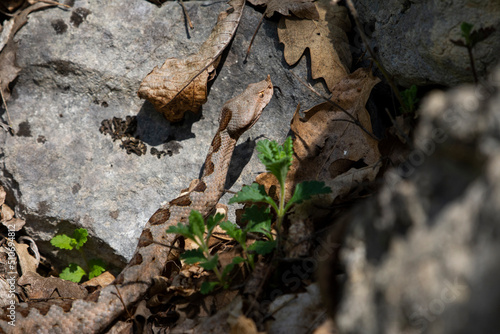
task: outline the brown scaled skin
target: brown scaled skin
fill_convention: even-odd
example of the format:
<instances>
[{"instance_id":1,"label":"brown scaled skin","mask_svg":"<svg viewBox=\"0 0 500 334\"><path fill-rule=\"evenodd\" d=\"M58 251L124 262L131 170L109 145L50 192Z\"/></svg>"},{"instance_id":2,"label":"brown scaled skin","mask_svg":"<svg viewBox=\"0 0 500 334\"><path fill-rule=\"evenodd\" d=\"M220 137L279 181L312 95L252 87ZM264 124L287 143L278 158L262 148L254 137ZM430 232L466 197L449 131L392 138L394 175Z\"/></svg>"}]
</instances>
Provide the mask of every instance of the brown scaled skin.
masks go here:
<instances>
[{"instance_id":1,"label":"brown scaled skin","mask_svg":"<svg viewBox=\"0 0 500 334\"><path fill-rule=\"evenodd\" d=\"M153 277L161 275L169 258L170 251L164 245L171 245L177 236L164 233L170 225L187 221L191 210L198 210L205 216L209 214L223 194L227 172L234 147L241 134L255 124L273 94L273 88L269 75L265 80L249 85L243 93L224 104L219 121L219 128L213 140L206 158L204 172L197 185L187 193L171 201L156 211L145 226L133 257L114 282L100 291L97 301L75 300L68 312L53 304L47 313L42 315L35 309L30 309L26 317L17 312L16 327L9 326L6 321L0 319L0 328L9 333L98 333L110 328L115 321L125 311L124 304L129 312L139 300L143 299L151 286ZM116 294L119 289L122 300Z\"/></svg>"}]
</instances>

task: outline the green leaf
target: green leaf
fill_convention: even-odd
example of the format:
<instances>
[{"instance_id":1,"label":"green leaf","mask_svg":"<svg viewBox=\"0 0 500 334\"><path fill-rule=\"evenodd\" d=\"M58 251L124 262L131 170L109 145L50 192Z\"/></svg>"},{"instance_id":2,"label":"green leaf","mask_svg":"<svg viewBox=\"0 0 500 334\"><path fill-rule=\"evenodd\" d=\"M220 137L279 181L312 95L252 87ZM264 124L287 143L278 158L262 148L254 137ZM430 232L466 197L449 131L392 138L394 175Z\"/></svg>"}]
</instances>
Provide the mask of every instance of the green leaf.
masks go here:
<instances>
[{"instance_id":1,"label":"green leaf","mask_svg":"<svg viewBox=\"0 0 500 334\"><path fill-rule=\"evenodd\" d=\"M252 202L262 202L270 204L274 206L276 205L271 197L266 194L264 186L254 183L249 186L247 185L243 186L241 190L233 197L229 200L229 204L235 203Z\"/></svg>"},{"instance_id":2,"label":"green leaf","mask_svg":"<svg viewBox=\"0 0 500 334\"><path fill-rule=\"evenodd\" d=\"M212 270L217 267L218 261L218 254L215 254L211 259L204 262L200 262L200 264L199 265L206 270Z\"/></svg>"},{"instance_id":3,"label":"green leaf","mask_svg":"<svg viewBox=\"0 0 500 334\"><path fill-rule=\"evenodd\" d=\"M489 26L487 27L481 28L477 30L472 31L470 35L470 39L471 47L473 47L478 43L484 40L489 37L492 33L496 31L494 27L493 26Z\"/></svg>"},{"instance_id":4,"label":"green leaf","mask_svg":"<svg viewBox=\"0 0 500 334\"><path fill-rule=\"evenodd\" d=\"M194 264L207 261L207 260L202 250L198 248L199 249L187 250L180 255L180 258L184 260L187 264Z\"/></svg>"},{"instance_id":5,"label":"green leaf","mask_svg":"<svg viewBox=\"0 0 500 334\"><path fill-rule=\"evenodd\" d=\"M265 166L267 171L273 174L278 180L281 186L283 186L286 178L286 176L292 163L293 155L293 146L291 137L287 137L283 145L279 145L276 141L262 140L257 143L256 150L260 153L258 156L261 161Z\"/></svg>"},{"instance_id":6,"label":"green leaf","mask_svg":"<svg viewBox=\"0 0 500 334\"><path fill-rule=\"evenodd\" d=\"M250 251L254 251L259 254L261 255L265 255L270 253L275 249L276 245L276 241L261 241L259 240L250 245L248 249Z\"/></svg>"},{"instance_id":7,"label":"green leaf","mask_svg":"<svg viewBox=\"0 0 500 334\"><path fill-rule=\"evenodd\" d=\"M81 281L82 277L86 275L86 274L85 270L76 264L74 263L70 263L68 267L67 267L61 272L59 276L61 279L68 280L73 282L78 283Z\"/></svg>"},{"instance_id":8,"label":"green leaf","mask_svg":"<svg viewBox=\"0 0 500 334\"><path fill-rule=\"evenodd\" d=\"M200 291L201 293L206 295L207 294L211 293L219 284L219 282L203 282L201 286Z\"/></svg>"},{"instance_id":9,"label":"green leaf","mask_svg":"<svg viewBox=\"0 0 500 334\"><path fill-rule=\"evenodd\" d=\"M201 213L195 210L192 210L189 217L189 229L191 233L199 238L199 241L203 241L203 237L205 230L205 226L204 219Z\"/></svg>"},{"instance_id":10,"label":"green leaf","mask_svg":"<svg viewBox=\"0 0 500 334\"><path fill-rule=\"evenodd\" d=\"M325 186L324 182L316 181L307 181L297 184L294 193L292 197L287 204L285 208L285 213L292 204L301 203L302 201L310 199L313 195L326 194L331 192L330 187Z\"/></svg>"},{"instance_id":11,"label":"green leaf","mask_svg":"<svg viewBox=\"0 0 500 334\"><path fill-rule=\"evenodd\" d=\"M242 216L242 220L247 222L245 229L245 232L259 233L263 234L270 239L272 239L271 230L271 216L269 207L261 207L254 205L245 210Z\"/></svg>"},{"instance_id":12,"label":"green leaf","mask_svg":"<svg viewBox=\"0 0 500 334\"><path fill-rule=\"evenodd\" d=\"M237 256L235 256L232 261L233 266L234 265L239 264L246 261L243 257Z\"/></svg>"},{"instance_id":13,"label":"green leaf","mask_svg":"<svg viewBox=\"0 0 500 334\"><path fill-rule=\"evenodd\" d=\"M243 244L245 243L243 232L237 225L233 223L228 221L225 221L220 224L221 229L223 229L231 238L235 239L238 243Z\"/></svg>"},{"instance_id":14,"label":"green leaf","mask_svg":"<svg viewBox=\"0 0 500 334\"><path fill-rule=\"evenodd\" d=\"M79 228L74 231L72 237L76 240L77 244L76 245L76 249L80 249L86 242L87 241L88 231L84 228Z\"/></svg>"},{"instance_id":15,"label":"green leaf","mask_svg":"<svg viewBox=\"0 0 500 334\"><path fill-rule=\"evenodd\" d=\"M224 219L224 215L219 213L218 212L215 216L211 215L207 220L207 234L210 235L211 235L214 228Z\"/></svg>"},{"instance_id":16,"label":"green leaf","mask_svg":"<svg viewBox=\"0 0 500 334\"><path fill-rule=\"evenodd\" d=\"M57 235L53 237L50 241L52 245L61 249L66 249L71 250L77 245L77 241L75 239L63 234L64 235Z\"/></svg>"},{"instance_id":17,"label":"green leaf","mask_svg":"<svg viewBox=\"0 0 500 334\"><path fill-rule=\"evenodd\" d=\"M103 273L106 269L105 268L105 264L102 260L98 259L94 259L89 261L89 279L91 279L94 277L96 277Z\"/></svg>"},{"instance_id":18,"label":"green leaf","mask_svg":"<svg viewBox=\"0 0 500 334\"><path fill-rule=\"evenodd\" d=\"M225 267L222 273L222 277L224 278L233 270L234 266L245 261L246 261L243 257L237 256L233 258L232 262Z\"/></svg>"},{"instance_id":19,"label":"green leaf","mask_svg":"<svg viewBox=\"0 0 500 334\"><path fill-rule=\"evenodd\" d=\"M403 105L401 107L401 111L404 113L411 113L415 111L416 103L418 102L417 93L417 86L413 84L410 88L405 90L401 92L401 97L403 101Z\"/></svg>"},{"instance_id":20,"label":"green leaf","mask_svg":"<svg viewBox=\"0 0 500 334\"><path fill-rule=\"evenodd\" d=\"M461 30L461 34L464 39L466 40L466 44L470 46L471 46L471 41L470 36L473 26L472 24L466 22L462 22L461 27L460 25Z\"/></svg>"},{"instance_id":21,"label":"green leaf","mask_svg":"<svg viewBox=\"0 0 500 334\"><path fill-rule=\"evenodd\" d=\"M189 225L187 225L183 223L179 223L175 226L173 225L169 227L166 231L166 233L178 234L183 236L184 237L189 239L194 240L194 236L191 232L188 226Z\"/></svg>"}]
</instances>

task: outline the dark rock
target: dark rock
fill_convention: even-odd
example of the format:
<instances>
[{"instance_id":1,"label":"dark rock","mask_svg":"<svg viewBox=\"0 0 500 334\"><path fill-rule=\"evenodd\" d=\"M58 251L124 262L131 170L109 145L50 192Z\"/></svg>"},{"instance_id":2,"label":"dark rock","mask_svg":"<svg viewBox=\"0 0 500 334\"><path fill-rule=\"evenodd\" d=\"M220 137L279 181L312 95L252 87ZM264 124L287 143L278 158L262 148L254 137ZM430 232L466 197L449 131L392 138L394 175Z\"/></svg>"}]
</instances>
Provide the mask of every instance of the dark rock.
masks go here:
<instances>
[{"instance_id":1,"label":"dark rock","mask_svg":"<svg viewBox=\"0 0 500 334\"><path fill-rule=\"evenodd\" d=\"M415 147L404 167L390 171L385 176L384 184L377 196L353 211L340 257L346 269L346 280L336 318L340 333L500 333L498 313L500 306L500 263L497 258L500 251L500 127L500 69L497 69L487 86L461 86L446 93L434 92L424 101L420 111L421 120L416 132ZM324 291L334 292L327 284L323 284Z\"/></svg>"},{"instance_id":2,"label":"dark rock","mask_svg":"<svg viewBox=\"0 0 500 334\"><path fill-rule=\"evenodd\" d=\"M500 51L500 1L428 1L379 0L375 1L355 0L354 2L359 14L365 34L370 38L372 48L377 49L377 55L386 69L398 83L405 86L416 85L436 84L451 86L466 82L473 82L473 77L466 48L456 46L450 40L462 40L460 26L464 21L474 25L473 29L491 27L495 29L494 33L474 47L473 54L478 74L482 76L491 71L498 62ZM361 40L357 38L353 48L364 49Z\"/></svg>"}]
</instances>

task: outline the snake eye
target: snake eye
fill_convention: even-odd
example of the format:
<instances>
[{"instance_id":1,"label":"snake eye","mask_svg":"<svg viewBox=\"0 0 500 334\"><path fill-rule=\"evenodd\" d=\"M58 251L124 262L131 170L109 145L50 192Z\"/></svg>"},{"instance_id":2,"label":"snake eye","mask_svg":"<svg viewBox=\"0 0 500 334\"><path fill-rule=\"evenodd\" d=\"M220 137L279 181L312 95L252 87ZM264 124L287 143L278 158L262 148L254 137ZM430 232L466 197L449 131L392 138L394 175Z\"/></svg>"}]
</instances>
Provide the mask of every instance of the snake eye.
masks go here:
<instances>
[{"instance_id":1,"label":"snake eye","mask_svg":"<svg viewBox=\"0 0 500 334\"><path fill-rule=\"evenodd\" d=\"M258 94L259 98L263 98L264 96L264 90L260 91Z\"/></svg>"}]
</instances>

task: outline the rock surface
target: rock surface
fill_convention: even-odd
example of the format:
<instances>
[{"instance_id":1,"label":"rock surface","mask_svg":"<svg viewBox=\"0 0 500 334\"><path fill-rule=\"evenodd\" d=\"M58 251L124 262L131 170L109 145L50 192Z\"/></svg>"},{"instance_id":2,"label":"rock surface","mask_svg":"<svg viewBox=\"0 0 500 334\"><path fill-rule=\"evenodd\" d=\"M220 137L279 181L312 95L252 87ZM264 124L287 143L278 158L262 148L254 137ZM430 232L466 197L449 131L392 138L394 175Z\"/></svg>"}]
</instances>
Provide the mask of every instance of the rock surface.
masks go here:
<instances>
[{"instance_id":1,"label":"rock surface","mask_svg":"<svg viewBox=\"0 0 500 334\"><path fill-rule=\"evenodd\" d=\"M500 114L500 69L497 69L488 86L461 86L446 93L440 92L433 93L422 103L421 120L416 132L415 147L405 164L386 174L384 184L377 196L354 211L340 256L347 273L342 300L336 318L340 333L498 333L500 329L498 314L500 307L500 264L498 260L500 249Z\"/></svg>"},{"instance_id":2,"label":"rock surface","mask_svg":"<svg viewBox=\"0 0 500 334\"><path fill-rule=\"evenodd\" d=\"M460 29L461 22L467 22L473 24L475 29L491 26L497 30L491 36L476 45L473 50L476 68L480 76L490 72L498 62L500 51L500 1L472 1L468 0L452 1L439 1L423 0L413 1L393 0L387 1L355 0L354 3L358 11L365 32L371 39L371 47L378 49L377 55L386 69L399 84L406 86L415 85L438 84L448 86L453 86L461 83L473 81L469 58L465 48L456 46L449 41L462 39ZM365 49L359 38L353 45L359 49Z\"/></svg>"},{"instance_id":3,"label":"rock surface","mask_svg":"<svg viewBox=\"0 0 500 334\"><path fill-rule=\"evenodd\" d=\"M223 103L242 91L250 83L260 81L270 74L274 85L280 87L258 123L244 135L236 149L226 187L237 192L243 183L250 183L263 168L254 154L255 141L263 136L282 142L289 131L289 121L299 101L306 109L319 101L290 74L277 39L276 22L265 20L257 36L247 63L243 63L244 54L261 14L247 5L233 43L224 58L209 92L208 100L198 115L189 112L182 123L170 124L146 102L138 98L136 92L143 77L170 57L180 57L196 52L215 24L218 13L228 7L225 2L190 1L185 3L195 29L188 29L179 2L167 2L160 8L144 0L122 1L100 1L76 0L70 10L52 8L31 14L28 24L15 35L19 45L17 62L23 69L15 84L12 97L8 105L16 136L0 134L0 161L2 168L0 181L9 191L11 201L17 204L17 214L27 220L26 231L37 240L40 250L46 253L55 251L48 241L57 233L71 234L75 227L87 227L91 237L87 250L91 256L105 257L108 262L118 266L131 257L143 226L162 202L173 199L199 175L209 145L218 125L218 116ZM148 152L141 156L127 154L120 146L120 139L114 142L99 131L102 121L116 117L123 119L129 115L138 117L136 134L147 146ZM302 61L294 70L300 77L307 77L306 62ZM151 147L170 153L159 158L149 153ZM70 252L59 252L59 261L67 256ZM227 193L223 202L232 196Z\"/></svg>"}]
</instances>

